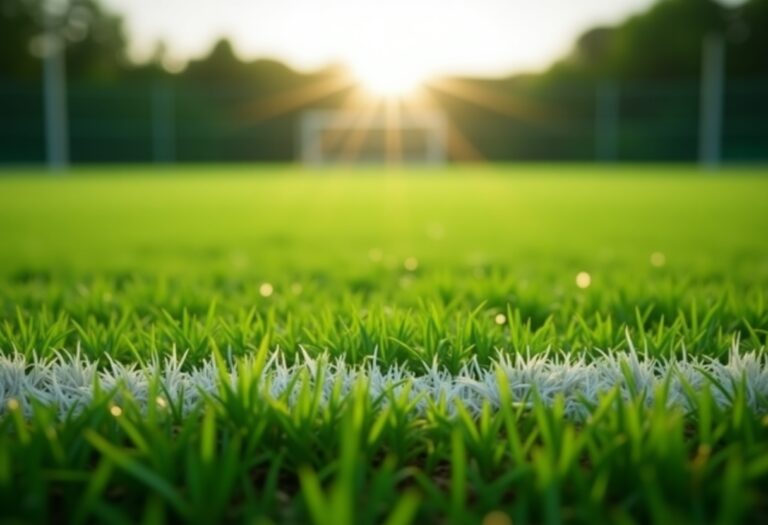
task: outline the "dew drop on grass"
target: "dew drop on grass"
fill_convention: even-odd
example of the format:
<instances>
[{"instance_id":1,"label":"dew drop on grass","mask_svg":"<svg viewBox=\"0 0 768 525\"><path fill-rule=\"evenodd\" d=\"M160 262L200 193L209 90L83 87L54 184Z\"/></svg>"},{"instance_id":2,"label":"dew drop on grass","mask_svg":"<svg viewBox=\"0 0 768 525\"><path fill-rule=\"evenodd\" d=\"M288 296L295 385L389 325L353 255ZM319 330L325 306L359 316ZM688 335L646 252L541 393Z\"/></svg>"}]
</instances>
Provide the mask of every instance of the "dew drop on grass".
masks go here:
<instances>
[{"instance_id":1,"label":"dew drop on grass","mask_svg":"<svg viewBox=\"0 0 768 525\"><path fill-rule=\"evenodd\" d=\"M112 405L110 408L110 414L115 417L119 417L122 415L123 411L120 407L116 405Z\"/></svg>"},{"instance_id":2,"label":"dew drop on grass","mask_svg":"<svg viewBox=\"0 0 768 525\"><path fill-rule=\"evenodd\" d=\"M268 283L262 283L259 289L259 292L262 297L269 297L273 294L274 290L274 288L272 284Z\"/></svg>"},{"instance_id":3,"label":"dew drop on grass","mask_svg":"<svg viewBox=\"0 0 768 525\"><path fill-rule=\"evenodd\" d=\"M666 257L664 253L660 252L653 252L650 257L650 262L652 266L657 267L663 267L666 263Z\"/></svg>"},{"instance_id":4,"label":"dew drop on grass","mask_svg":"<svg viewBox=\"0 0 768 525\"><path fill-rule=\"evenodd\" d=\"M19 401L14 398L9 398L11 399L8 399L6 404L9 411L14 411L19 409L20 405Z\"/></svg>"},{"instance_id":5,"label":"dew drop on grass","mask_svg":"<svg viewBox=\"0 0 768 525\"><path fill-rule=\"evenodd\" d=\"M577 274L576 279L576 284L579 288L584 289L588 288L591 284L591 276L589 273L582 271Z\"/></svg>"},{"instance_id":6,"label":"dew drop on grass","mask_svg":"<svg viewBox=\"0 0 768 525\"><path fill-rule=\"evenodd\" d=\"M506 317L504 314L500 313L495 316L495 321L497 325L502 325L506 323Z\"/></svg>"}]
</instances>

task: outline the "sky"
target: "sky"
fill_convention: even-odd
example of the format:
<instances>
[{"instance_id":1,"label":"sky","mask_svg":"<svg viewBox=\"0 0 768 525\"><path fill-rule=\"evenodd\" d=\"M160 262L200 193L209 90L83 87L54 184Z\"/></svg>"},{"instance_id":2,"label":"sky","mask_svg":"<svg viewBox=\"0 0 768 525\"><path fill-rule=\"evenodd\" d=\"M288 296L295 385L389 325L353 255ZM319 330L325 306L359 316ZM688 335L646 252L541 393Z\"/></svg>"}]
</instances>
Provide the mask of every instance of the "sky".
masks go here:
<instances>
[{"instance_id":1,"label":"sky","mask_svg":"<svg viewBox=\"0 0 768 525\"><path fill-rule=\"evenodd\" d=\"M526 71L540 70L568 51L579 34L596 25L616 22L651 5L654 0L101 0L113 11L124 15L133 58L140 60L150 56L161 39L166 44L171 65L179 65L188 59L205 55L214 41L225 36L231 39L239 56L245 59L261 57L278 59L299 70L313 70L333 62L342 62L365 76L375 75L377 71L414 80L441 74L454 74L491 77Z\"/></svg>"}]
</instances>

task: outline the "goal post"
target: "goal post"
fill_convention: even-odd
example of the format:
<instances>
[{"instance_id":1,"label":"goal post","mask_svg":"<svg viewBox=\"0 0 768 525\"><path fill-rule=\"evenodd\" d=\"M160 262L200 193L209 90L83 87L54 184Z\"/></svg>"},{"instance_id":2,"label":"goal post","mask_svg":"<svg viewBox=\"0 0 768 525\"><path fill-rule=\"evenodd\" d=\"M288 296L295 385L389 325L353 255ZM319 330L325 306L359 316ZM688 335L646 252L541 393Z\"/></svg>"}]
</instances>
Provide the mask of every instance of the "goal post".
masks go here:
<instances>
[{"instance_id":1,"label":"goal post","mask_svg":"<svg viewBox=\"0 0 768 525\"><path fill-rule=\"evenodd\" d=\"M310 110L301 115L298 136L298 152L301 162L307 166L322 166L340 164L404 164L434 166L445 164L447 156L447 124L444 115L440 111L428 110L402 112L391 114L385 111L368 111L364 110Z\"/></svg>"}]
</instances>

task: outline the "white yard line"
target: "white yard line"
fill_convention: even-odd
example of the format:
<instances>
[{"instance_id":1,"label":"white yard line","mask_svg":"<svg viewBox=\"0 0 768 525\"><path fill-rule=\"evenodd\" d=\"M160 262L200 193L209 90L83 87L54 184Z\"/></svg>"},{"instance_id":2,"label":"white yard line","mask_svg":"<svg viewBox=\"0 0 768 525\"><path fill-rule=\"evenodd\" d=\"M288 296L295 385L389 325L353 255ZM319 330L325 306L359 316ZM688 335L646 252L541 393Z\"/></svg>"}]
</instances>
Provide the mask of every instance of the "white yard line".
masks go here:
<instances>
[{"instance_id":1,"label":"white yard line","mask_svg":"<svg viewBox=\"0 0 768 525\"><path fill-rule=\"evenodd\" d=\"M512 397L516 402L526 400L534 388L545 402L551 403L560 395L564 398L566 415L575 419L583 418L588 412L584 402L595 403L599 397L614 388L619 388L622 396L645 395L647 403L651 404L657 388L667 383L669 405L689 409L693 404L684 384L695 390L709 389L717 405L726 406L740 381L744 381L747 405L754 411L763 412L768 408L768 354L761 352L740 353L735 344L726 363L702 357L684 357L672 359L656 359L637 352L605 352L589 359L563 353L549 352L529 356L499 352L492 366L482 366L472 359L453 375L435 363L415 372L397 365L385 367L373 356L361 365L350 365L340 358L312 358L305 354L294 363L288 364L282 352L275 352L264 366L260 386L262 396L278 398L291 388L286 400L289 407L295 400L304 380L314 386L321 379L321 403L327 402L336 387L345 395L357 381L364 380L371 397L375 399L391 389L396 396L410 387L408 395L416 401L416 413L423 411L431 402L444 399L449 406L457 399L475 413L486 399L496 408L500 401L498 377L505 377ZM253 358L238 359L222 376L213 358L195 367L185 367L183 358L174 354L148 365L111 363L101 367L77 353L60 352L56 357L27 359L20 354L0 355L0 414L6 412L8 403L17 404L29 415L33 400L55 406L62 417L70 411L76 412L94 401L94 387L106 392L115 389L127 392L142 406L146 406L155 382L166 401L182 407L185 414L194 413L204 393L215 393L226 380L237 389L238 365L253 366Z\"/></svg>"}]
</instances>

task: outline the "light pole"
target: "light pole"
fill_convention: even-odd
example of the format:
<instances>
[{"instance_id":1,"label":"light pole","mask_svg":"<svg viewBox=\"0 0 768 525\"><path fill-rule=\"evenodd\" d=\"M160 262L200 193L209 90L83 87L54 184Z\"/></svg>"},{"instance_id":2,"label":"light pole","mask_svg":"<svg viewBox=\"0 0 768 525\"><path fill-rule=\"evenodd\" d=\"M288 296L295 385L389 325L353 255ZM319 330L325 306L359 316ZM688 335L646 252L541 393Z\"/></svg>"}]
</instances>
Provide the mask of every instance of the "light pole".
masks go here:
<instances>
[{"instance_id":1,"label":"light pole","mask_svg":"<svg viewBox=\"0 0 768 525\"><path fill-rule=\"evenodd\" d=\"M52 171L59 171L65 169L69 163L69 145L66 82L65 51L65 43L62 37L56 31L56 16L44 5L43 10L45 29L43 64L43 90L46 155L48 167Z\"/></svg>"},{"instance_id":2,"label":"light pole","mask_svg":"<svg viewBox=\"0 0 768 525\"><path fill-rule=\"evenodd\" d=\"M723 105L725 59L725 48L722 36L717 33L704 38L702 48L702 60L699 131L699 160L701 165L709 169L715 169L721 164Z\"/></svg>"}]
</instances>

